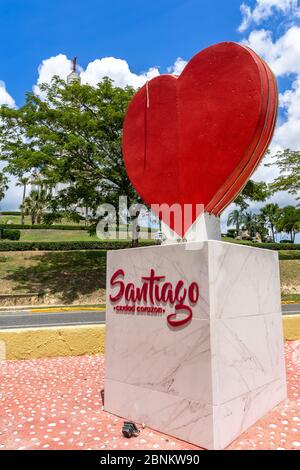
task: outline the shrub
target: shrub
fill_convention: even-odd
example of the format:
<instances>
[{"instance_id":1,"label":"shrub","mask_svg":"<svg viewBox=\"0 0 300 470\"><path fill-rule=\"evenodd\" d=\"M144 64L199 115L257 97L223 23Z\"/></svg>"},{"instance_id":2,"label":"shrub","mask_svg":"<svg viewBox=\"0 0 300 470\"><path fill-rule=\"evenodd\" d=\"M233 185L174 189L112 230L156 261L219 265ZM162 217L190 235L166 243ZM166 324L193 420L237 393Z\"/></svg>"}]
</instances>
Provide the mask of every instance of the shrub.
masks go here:
<instances>
[{"instance_id":1,"label":"shrub","mask_svg":"<svg viewBox=\"0 0 300 470\"><path fill-rule=\"evenodd\" d=\"M284 251L280 251L279 254L279 259L282 260L300 260L300 252L299 250L295 250L291 251L286 250Z\"/></svg>"},{"instance_id":2,"label":"shrub","mask_svg":"<svg viewBox=\"0 0 300 470\"><path fill-rule=\"evenodd\" d=\"M300 250L300 244L279 243L260 243L243 240L244 241L234 241L234 243L237 243L241 244L258 248L268 249L277 251L282 250Z\"/></svg>"},{"instance_id":3,"label":"shrub","mask_svg":"<svg viewBox=\"0 0 300 470\"><path fill-rule=\"evenodd\" d=\"M21 229L32 230L45 230L49 229L54 230L87 230L89 229L85 226L81 225L62 225L56 224L58 225L42 224L36 224L32 225L28 224L21 225L23 224L10 224L9 223L9 228L23 230ZM8 225L2 225L0 223L0 229L6 229Z\"/></svg>"},{"instance_id":4,"label":"shrub","mask_svg":"<svg viewBox=\"0 0 300 470\"><path fill-rule=\"evenodd\" d=\"M228 229L226 236L230 238L235 238L236 234L236 230L234 229Z\"/></svg>"},{"instance_id":5,"label":"shrub","mask_svg":"<svg viewBox=\"0 0 300 470\"><path fill-rule=\"evenodd\" d=\"M2 211L1 210L0 215L7 216L20 216L21 214L21 212L19 211Z\"/></svg>"},{"instance_id":6,"label":"shrub","mask_svg":"<svg viewBox=\"0 0 300 470\"><path fill-rule=\"evenodd\" d=\"M4 229L6 230L2 230L2 239L17 240L19 240L21 235L20 230L10 230Z\"/></svg>"},{"instance_id":7,"label":"shrub","mask_svg":"<svg viewBox=\"0 0 300 470\"><path fill-rule=\"evenodd\" d=\"M63 242L12 242L0 241L0 251L31 251L35 250L46 251L58 251L81 250L113 250L118 249L131 248L131 241L85 241ZM139 246L145 246L152 245L155 243L152 241L143 241Z\"/></svg>"}]
</instances>

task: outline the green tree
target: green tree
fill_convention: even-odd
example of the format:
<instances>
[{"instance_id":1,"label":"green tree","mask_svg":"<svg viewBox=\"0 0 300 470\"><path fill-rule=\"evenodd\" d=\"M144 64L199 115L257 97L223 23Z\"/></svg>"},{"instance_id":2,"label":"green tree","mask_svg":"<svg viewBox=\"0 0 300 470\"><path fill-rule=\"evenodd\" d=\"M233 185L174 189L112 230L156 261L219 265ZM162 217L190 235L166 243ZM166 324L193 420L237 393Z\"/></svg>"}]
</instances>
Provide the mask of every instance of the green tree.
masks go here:
<instances>
[{"instance_id":1,"label":"green tree","mask_svg":"<svg viewBox=\"0 0 300 470\"><path fill-rule=\"evenodd\" d=\"M8 180L7 176L0 171L0 202L3 199L8 188Z\"/></svg>"},{"instance_id":2,"label":"green tree","mask_svg":"<svg viewBox=\"0 0 300 470\"><path fill-rule=\"evenodd\" d=\"M241 210L236 209L229 213L227 221L227 226L235 226L236 230L236 234L238 235L241 227L245 220L245 216L243 211Z\"/></svg>"},{"instance_id":3,"label":"green tree","mask_svg":"<svg viewBox=\"0 0 300 470\"><path fill-rule=\"evenodd\" d=\"M260 214L256 214L251 211L249 211L244 213L244 228L247 229L251 238L254 238L258 232L263 242L267 234L267 230L265 226L265 221Z\"/></svg>"},{"instance_id":4,"label":"green tree","mask_svg":"<svg viewBox=\"0 0 300 470\"><path fill-rule=\"evenodd\" d=\"M273 157L276 161L265 166L271 166L276 165L280 171L280 175L270 184L270 188L273 192L280 191L287 191L292 194L295 195L299 194L300 188L300 151L293 151L289 149L276 153Z\"/></svg>"},{"instance_id":5,"label":"green tree","mask_svg":"<svg viewBox=\"0 0 300 470\"><path fill-rule=\"evenodd\" d=\"M22 202L20 206L21 210L21 223L23 226L24 222L24 215L25 217L24 210L24 203L26 196L26 192L27 186L29 182L29 177L23 176L24 177L20 177L17 183L17 186L22 186L23 188Z\"/></svg>"},{"instance_id":6,"label":"green tree","mask_svg":"<svg viewBox=\"0 0 300 470\"><path fill-rule=\"evenodd\" d=\"M64 209L71 210L79 206L95 212L101 202L115 203L120 195L128 196L129 204L139 200L128 178L124 166L121 146L123 122L128 104L135 92L130 86L123 89L114 86L111 80L105 78L95 87L75 82L67 84L56 76L50 84L41 85L45 98L42 99L31 93L27 95L26 104L18 109L0 108L0 118L1 158L7 162L5 170L20 177L29 172L35 172L50 184L66 183L56 196L59 206Z\"/></svg>"},{"instance_id":7,"label":"green tree","mask_svg":"<svg viewBox=\"0 0 300 470\"><path fill-rule=\"evenodd\" d=\"M43 215L45 212L49 204L50 197L47 193L47 189L42 188L39 190L32 190L29 196L25 198L23 205L24 214L32 216L31 217L32 226L36 223L40 224L42 220Z\"/></svg>"},{"instance_id":8,"label":"green tree","mask_svg":"<svg viewBox=\"0 0 300 470\"><path fill-rule=\"evenodd\" d=\"M244 211L249 207L249 201L253 201L260 202L264 201L270 196L270 192L266 183L264 182L256 182L252 180L249 180L242 191L237 197L234 202L237 205Z\"/></svg>"},{"instance_id":9,"label":"green tree","mask_svg":"<svg viewBox=\"0 0 300 470\"><path fill-rule=\"evenodd\" d=\"M285 232L289 234L292 242L294 242L296 233L300 231L300 209L293 206L287 206L280 210L280 214L276 223L276 227L277 231L281 232Z\"/></svg>"},{"instance_id":10,"label":"green tree","mask_svg":"<svg viewBox=\"0 0 300 470\"><path fill-rule=\"evenodd\" d=\"M256 215L251 211L247 211L249 212L245 212L244 217L244 228L249 231L250 237L254 237L255 235L256 217Z\"/></svg>"},{"instance_id":11,"label":"green tree","mask_svg":"<svg viewBox=\"0 0 300 470\"><path fill-rule=\"evenodd\" d=\"M267 227L271 228L272 238L273 242L275 242L275 226L278 220L280 214L280 210L278 204L270 203L260 209L260 214L263 220Z\"/></svg>"}]
</instances>

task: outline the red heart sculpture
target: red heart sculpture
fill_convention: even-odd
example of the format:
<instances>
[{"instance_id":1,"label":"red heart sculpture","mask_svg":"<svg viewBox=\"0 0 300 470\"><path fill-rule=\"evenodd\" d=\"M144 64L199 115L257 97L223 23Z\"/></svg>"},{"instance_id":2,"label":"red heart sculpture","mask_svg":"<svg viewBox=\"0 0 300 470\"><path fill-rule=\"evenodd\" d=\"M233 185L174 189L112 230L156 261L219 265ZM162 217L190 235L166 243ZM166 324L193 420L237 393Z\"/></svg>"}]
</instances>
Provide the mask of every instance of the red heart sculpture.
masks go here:
<instances>
[{"instance_id":1,"label":"red heart sculpture","mask_svg":"<svg viewBox=\"0 0 300 470\"><path fill-rule=\"evenodd\" d=\"M276 80L268 66L252 50L239 44L227 42L212 46L194 56L178 78L172 75L162 75L153 79L139 90L130 103L123 128L123 154L128 175L140 196L149 205L166 203L170 206L178 202L184 210L184 204L191 204L194 208L198 204L204 204L204 211L217 215L235 198L245 185L267 149L274 131L278 106L278 96ZM177 229L168 220L172 229ZM194 214L192 222L196 219L196 210Z\"/></svg>"}]
</instances>

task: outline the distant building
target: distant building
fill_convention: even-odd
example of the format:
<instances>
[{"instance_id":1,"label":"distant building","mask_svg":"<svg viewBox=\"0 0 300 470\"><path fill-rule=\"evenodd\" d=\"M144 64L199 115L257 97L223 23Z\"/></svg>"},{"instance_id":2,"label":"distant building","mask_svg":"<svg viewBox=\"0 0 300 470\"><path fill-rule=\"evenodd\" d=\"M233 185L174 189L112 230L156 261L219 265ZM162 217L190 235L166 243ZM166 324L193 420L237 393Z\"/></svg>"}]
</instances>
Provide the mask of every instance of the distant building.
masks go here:
<instances>
[{"instance_id":1,"label":"distant building","mask_svg":"<svg viewBox=\"0 0 300 470\"><path fill-rule=\"evenodd\" d=\"M74 82L78 82L79 83L81 82L79 74L77 72L77 57L74 57L72 61L72 69L71 73L67 76L67 83L70 84Z\"/></svg>"}]
</instances>

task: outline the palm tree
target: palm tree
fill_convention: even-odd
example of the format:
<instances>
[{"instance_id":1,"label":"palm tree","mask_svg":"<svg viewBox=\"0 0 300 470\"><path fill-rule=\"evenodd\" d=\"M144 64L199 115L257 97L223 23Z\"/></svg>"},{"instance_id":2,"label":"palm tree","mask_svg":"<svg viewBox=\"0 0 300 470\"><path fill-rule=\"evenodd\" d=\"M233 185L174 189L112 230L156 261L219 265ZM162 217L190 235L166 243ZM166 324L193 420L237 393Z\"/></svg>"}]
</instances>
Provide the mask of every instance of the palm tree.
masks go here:
<instances>
[{"instance_id":1,"label":"palm tree","mask_svg":"<svg viewBox=\"0 0 300 470\"><path fill-rule=\"evenodd\" d=\"M39 190L32 190L29 196L25 198L24 203L24 213L30 215L32 224L33 226L35 223L40 224L44 212L48 205L49 201L49 196L46 189L41 189Z\"/></svg>"},{"instance_id":2,"label":"palm tree","mask_svg":"<svg viewBox=\"0 0 300 470\"><path fill-rule=\"evenodd\" d=\"M231 212L230 213L227 220L227 226L232 226L233 224L236 228L237 235L238 235L242 224L244 223L245 217L244 212L241 210L236 209Z\"/></svg>"},{"instance_id":3,"label":"palm tree","mask_svg":"<svg viewBox=\"0 0 300 470\"><path fill-rule=\"evenodd\" d=\"M245 213L244 224L245 227L248 231L251 238L253 239L256 235L258 233L263 241L266 237L267 233L267 229L265 227L265 221L261 215L262 214L256 214L250 211Z\"/></svg>"},{"instance_id":4,"label":"palm tree","mask_svg":"<svg viewBox=\"0 0 300 470\"><path fill-rule=\"evenodd\" d=\"M29 178L27 177L22 177L18 180L17 185L18 186L23 186L23 193L21 207L20 205L21 211L21 224L24 225L24 215L25 217L24 210L24 202L26 197L26 193L27 185L29 181Z\"/></svg>"},{"instance_id":5,"label":"palm tree","mask_svg":"<svg viewBox=\"0 0 300 470\"><path fill-rule=\"evenodd\" d=\"M280 211L278 204L270 203L260 209L260 213L264 220L265 220L265 224L271 229L272 237L273 242L275 242L275 226L277 222L279 217Z\"/></svg>"},{"instance_id":6,"label":"palm tree","mask_svg":"<svg viewBox=\"0 0 300 470\"><path fill-rule=\"evenodd\" d=\"M255 236L256 228L256 214L255 214L250 211L249 212L245 212L244 217L244 224L246 229L248 230L250 237L254 237Z\"/></svg>"},{"instance_id":7,"label":"palm tree","mask_svg":"<svg viewBox=\"0 0 300 470\"><path fill-rule=\"evenodd\" d=\"M292 243L294 243L296 234L300 231L300 208L292 206L287 206L280 210L280 214L276 223L276 227L278 231L283 232L290 234L290 238Z\"/></svg>"}]
</instances>

